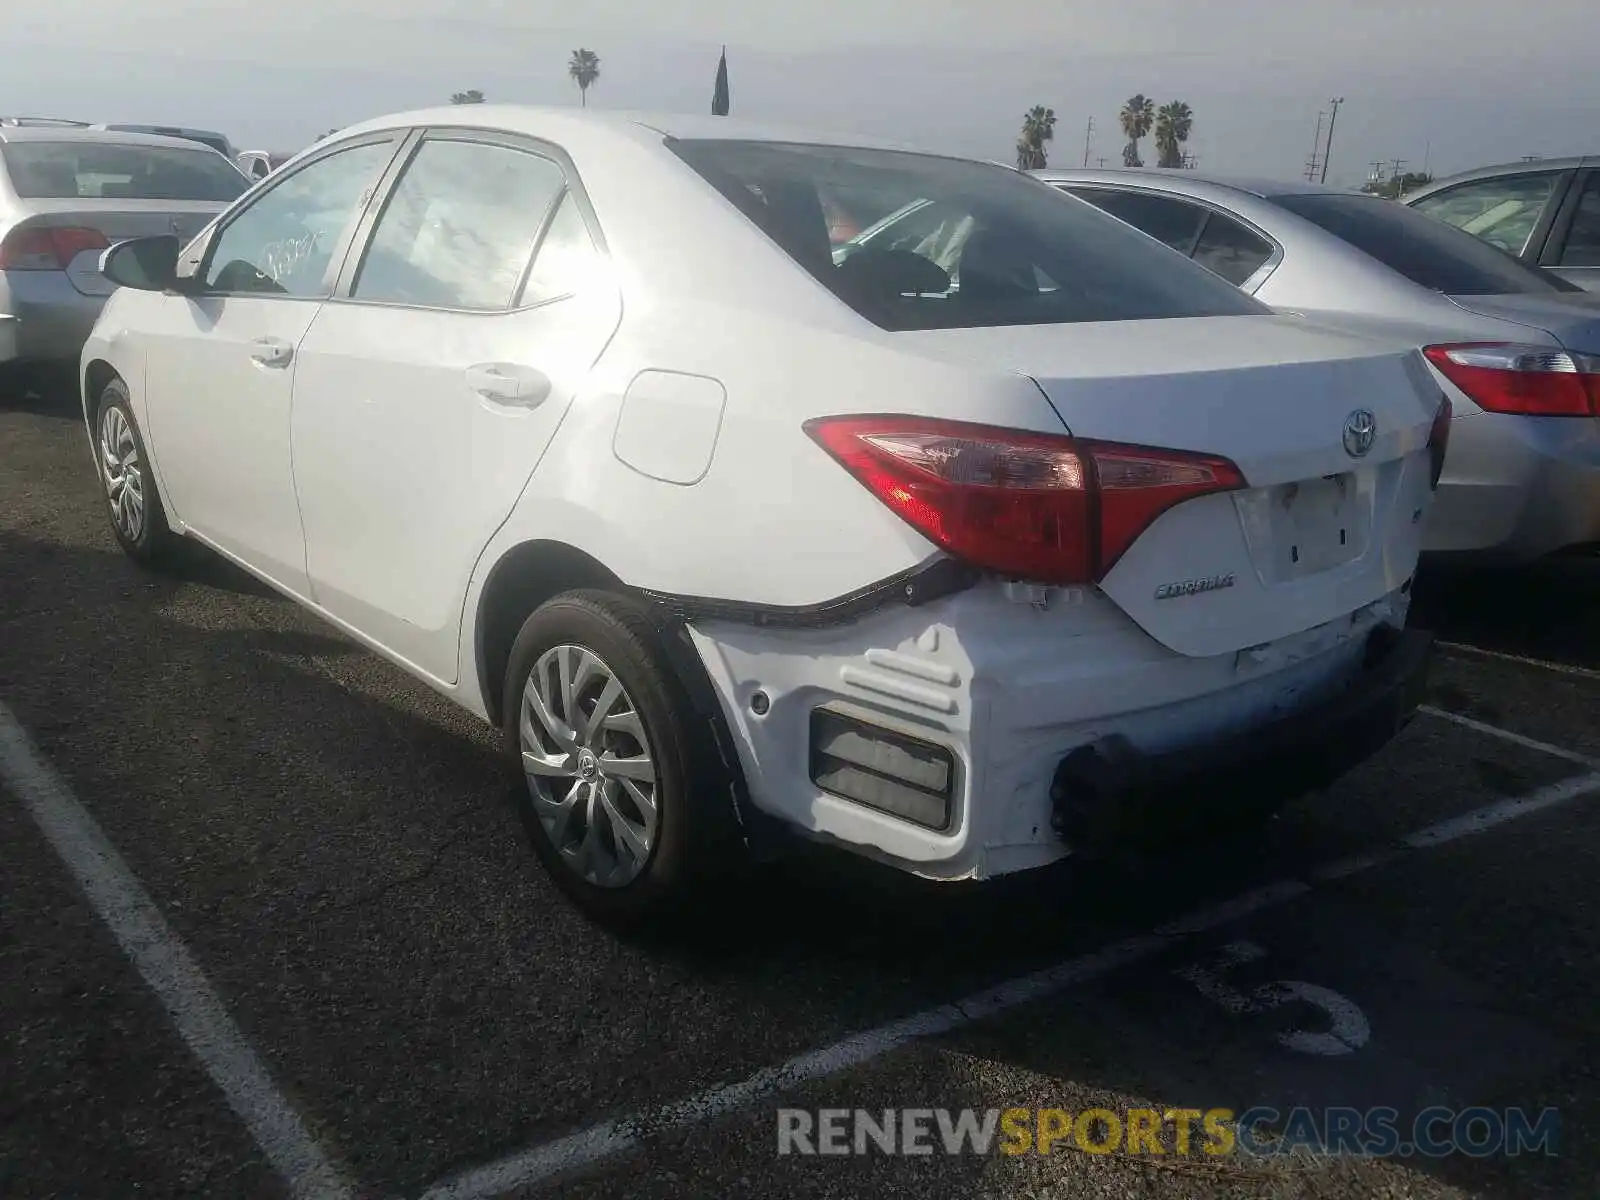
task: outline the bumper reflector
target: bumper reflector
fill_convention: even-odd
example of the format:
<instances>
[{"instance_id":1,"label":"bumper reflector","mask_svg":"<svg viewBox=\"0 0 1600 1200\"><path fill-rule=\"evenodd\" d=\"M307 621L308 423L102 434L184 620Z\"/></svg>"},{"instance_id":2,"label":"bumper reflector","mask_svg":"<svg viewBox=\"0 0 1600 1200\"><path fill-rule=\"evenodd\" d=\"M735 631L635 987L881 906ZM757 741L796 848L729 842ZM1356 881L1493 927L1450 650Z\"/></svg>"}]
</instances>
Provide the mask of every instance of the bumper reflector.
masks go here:
<instances>
[{"instance_id":1,"label":"bumper reflector","mask_svg":"<svg viewBox=\"0 0 1600 1200\"><path fill-rule=\"evenodd\" d=\"M944 830L950 824L955 783L955 758L948 748L893 732L824 708L816 708L811 714L810 780L823 791L932 830Z\"/></svg>"}]
</instances>

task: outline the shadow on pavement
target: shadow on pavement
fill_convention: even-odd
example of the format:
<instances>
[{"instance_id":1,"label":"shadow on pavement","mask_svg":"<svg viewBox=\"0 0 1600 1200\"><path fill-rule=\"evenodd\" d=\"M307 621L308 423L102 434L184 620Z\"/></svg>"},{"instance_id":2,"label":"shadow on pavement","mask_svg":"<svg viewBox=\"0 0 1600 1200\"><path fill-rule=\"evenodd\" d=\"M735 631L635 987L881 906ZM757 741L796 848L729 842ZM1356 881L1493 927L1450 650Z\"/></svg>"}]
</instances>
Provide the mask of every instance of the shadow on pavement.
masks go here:
<instances>
[{"instance_id":1,"label":"shadow on pavement","mask_svg":"<svg viewBox=\"0 0 1600 1200\"><path fill-rule=\"evenodd\" d=\"M1411 621L1436 631L1441 638L1501 652L1600 669L1600 554L1554 560L1518 570L1492 571L1426 568L1418 574Z\"/></svg>"}]
</instances>

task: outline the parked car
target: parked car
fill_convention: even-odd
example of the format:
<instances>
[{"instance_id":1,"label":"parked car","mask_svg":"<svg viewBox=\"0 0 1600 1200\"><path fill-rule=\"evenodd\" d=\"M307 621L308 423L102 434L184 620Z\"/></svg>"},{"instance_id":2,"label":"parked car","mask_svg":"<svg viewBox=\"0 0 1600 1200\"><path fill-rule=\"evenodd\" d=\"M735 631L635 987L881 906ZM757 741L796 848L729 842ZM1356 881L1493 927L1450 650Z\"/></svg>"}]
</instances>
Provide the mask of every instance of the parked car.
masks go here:
<instances>
[{"instance_id":1,"label":"parked car","mask_svg":"<svg viewBox=\"0 0 1600 1200\"><path fill-rule=\"evenodd\" d=\"M1471 236L1392 201L1310 185L1212 179L1189 171L1045 171L1042 177L1181 251L1264 302L1347 330L1402 339L1419 347L1453 404L1455 416L1450 451L1423 549L1482 565L1517 564L1600 543L1600 395L1600 308L1586 293Z\"/></svg>"},{"instance_id":2,"label":"parked car","mask_svg":"<svg viewBox=\"0 0 1600 1200\"><path fill-rule=\"evenodd\" d=\"M236 165L253 180L262 179L286 163L293 156L263 151L244 151L237 154Z\"/></svg>"},{"instance_id":3,"label":"parked car","mask_svg":"<svg viewBox=\"0 0 1600 1200\"><path fill-rule=\"evenodd\" d=\"M231 162L236 162L238 151L224 134L210 130L173 126L118 123L98 123L90 127L94 129L118 132L141 133L176 138L199 143L217 151Z\"/></svg>"},{"instance_id":4,"label":"parked car","mask_svg":"<svg viewBox=\"0 0 1600 1200\"><path fill-rule=\"evenodd\" d=\"M158 562L179 534L208 545L503 731L534 848L562 888L591 914L623 921L655 919L774 829L798 831L938 880L979 878L1051 863L1072 851L1212 824L1320 785L1378 749L1415 711L1431 638L1403 628L1420 533L1449 432L1448 405L1414 352L1284 318L1122 224L1002 167L709 118L474 106L402 114L350 127L255 188L181 254L174 238L128 242L104 256L117 291L82 355L84 415L116 539L134 559ZM974 216L957 289L931 259L899 248L832 261L825 198L848 191L864 222L922 196Z\"/></svg>"},{"instance_id":5,"label":"parked car","mask_svg":"<svg viewBox=\"0 0 1600 1200\"><path fill-rule=\"evenodd\" d=\"M1434 182L1404 197L1405 204L1464 230L1528 262L1554 272L1590 292L1600 292L1600 157L1589 156L1521 162L1481 168Z\"/></svg>"},{"instance_id":6,"label":"parked car","mask_svg":"<svg viewBox=\"0 0 1600 1200\"><path fill-rule=\"evenodd\" d=\"M118 240L158 234L190 239L248 187L248 180L230 163L212 150L168 138L60 127L0 127L0 367L58 362L76 365L83 343L113 286L98 269L101 253Z\"/></svg>"}]
</instances>

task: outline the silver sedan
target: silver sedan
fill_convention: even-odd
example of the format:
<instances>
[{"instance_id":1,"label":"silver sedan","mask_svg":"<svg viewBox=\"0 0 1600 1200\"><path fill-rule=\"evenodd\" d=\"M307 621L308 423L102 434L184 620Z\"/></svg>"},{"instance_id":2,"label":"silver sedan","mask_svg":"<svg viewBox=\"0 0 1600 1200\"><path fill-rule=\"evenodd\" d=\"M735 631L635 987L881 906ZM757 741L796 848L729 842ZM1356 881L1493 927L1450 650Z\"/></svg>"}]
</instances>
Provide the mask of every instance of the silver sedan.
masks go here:
<instances>
[{"instance_id":1,"label":"silver sedan","mask_svg":"<svg viewBox=\"0 0 1600 1200\"><path fill-rule=\"evenodd\" d=\"M74 363L113 285L99 271L100 255L115 242L149 235L175 235L187 242L251 185L249 179L221 154L187 140L59 125L19 124L0 127L0 369L29 364Z\"/></svg>"},{"instance_id":2,"label":"silver sedan","mask_svg":"<svg viewBox=\"0 0 1600 1200\"><path fill-rule=\"evenodd\" d=\"M1455 408L1446 466L1424 544L1429 553L1511 565L1600 544L1600 299L1454 228L1389 200L1308 185L1204 178L1188 171L1070 170L1037 173L1048 183L1094 204L1164 242L1266 302L1324 324L1417 345Z\"/></svg>"}]
</instances>

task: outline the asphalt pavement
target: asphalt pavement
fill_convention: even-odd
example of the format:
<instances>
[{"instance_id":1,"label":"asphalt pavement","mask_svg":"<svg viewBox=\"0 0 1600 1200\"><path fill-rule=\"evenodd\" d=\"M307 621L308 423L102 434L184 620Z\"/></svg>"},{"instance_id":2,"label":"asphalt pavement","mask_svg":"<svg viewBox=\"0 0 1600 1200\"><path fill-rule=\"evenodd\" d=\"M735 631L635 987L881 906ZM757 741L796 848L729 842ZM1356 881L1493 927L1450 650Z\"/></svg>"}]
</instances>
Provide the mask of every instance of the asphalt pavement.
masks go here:
<instances>
[{"instance_id":1,"label":"asphalt pavement","mask_svg":"<svg viewBox=\"0 0 1600 1200\"><path fill-rule=\"evenodd\" d=\"M982 888L929 886L818 851L767 869L743 897L670 944L625 943L584 923L546 882L526 845L493 734L397 670L219 561L197 550L177 572L150 574L121 556L106 525L81 420L67 398L0 402L0 1196L667 1197L1591 1197L1600 1194L1600 721L1600 560L1497 576L1423 576L1415 616L1444 638L1427 712L1375 760L1269 825L1178 856L1056 869ZM780 1155L778 1109L1246 1109L1352 1107L1558 1110L1556 1153L1419 1156L1098 1154L1070 1140L1048 1155Z\"/></svg>"}]
</instances>

